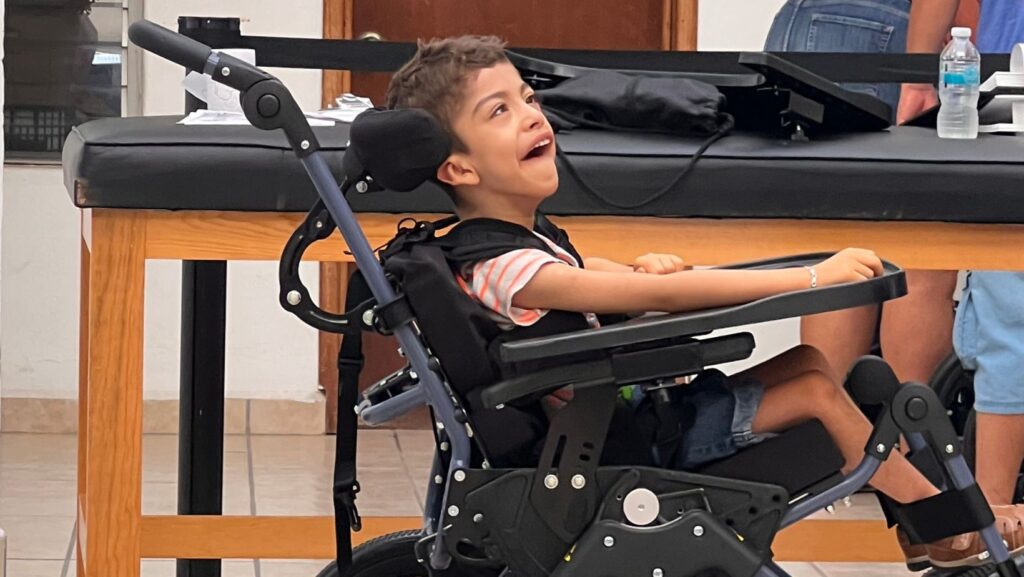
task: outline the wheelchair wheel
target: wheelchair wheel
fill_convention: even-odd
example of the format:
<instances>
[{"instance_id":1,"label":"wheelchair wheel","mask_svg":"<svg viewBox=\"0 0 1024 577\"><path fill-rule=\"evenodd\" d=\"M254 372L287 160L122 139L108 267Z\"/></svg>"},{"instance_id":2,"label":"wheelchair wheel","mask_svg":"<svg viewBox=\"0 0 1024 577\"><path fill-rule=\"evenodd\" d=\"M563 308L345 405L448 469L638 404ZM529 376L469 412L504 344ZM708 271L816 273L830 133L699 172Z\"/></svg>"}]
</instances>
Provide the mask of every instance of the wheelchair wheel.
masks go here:
<instances>
[{"instance_id":1,"label":"wheelchair wheel","mask_svg":"<svg viewBox=\"0 0 1024 577\"><path fill-rule=\"evenodd\" d=\"M935 391L953 424L958 436L963 437L968 417L972 410L974 401L973 374L965 369L954 352L948 356L937 368L930 383L931 388Z\"/></svg>"},{"instance_id":2,"label":"wheelchair wheel","mask_svg":"<svg viewBox=\"0 0 1024 577\"><path fill-rule=\"evenodd\" d=\"M429 577L427 569L418 563L415 551L417 543L424 536L421 530L412 530L388 534L366 542L353 550L353 564L345 574L339 574L335 561L330 563L318 573L316 577ZM447 577L497 577L501 571L497 569L471 569L454 567L442 572L434 572L434 576Z\"/></svg>"},{"instance_id":3,"label":"wheelchair wheel","mask_svg":"<svg viewBox=\"0 0 1024 577\"><path fill-rule=\"evenodd\" d=\"M968 416L963 437L963 448L964 456L972 472L976 472L976 415L975 411L971 410ZM1018 475L1013 498L1014 503L1020 503L1024 502L1024 465L1023 463L1021 471Z\"/></svg>"},{"instance_id":4,"label":"wheelchair wheel","mask_svg":"<svg viewBox=\"0 0 1024 577\"><path fill-rule=\"evenodd\" d=\"M427 569L418 563L415 553L415 545L423 535L422 531L414 530L388 534L360 545L353 550L353 564L343 576L339 573L335 562L331 562L316 577L428 577Z\"/></svg>"}]
</instances>

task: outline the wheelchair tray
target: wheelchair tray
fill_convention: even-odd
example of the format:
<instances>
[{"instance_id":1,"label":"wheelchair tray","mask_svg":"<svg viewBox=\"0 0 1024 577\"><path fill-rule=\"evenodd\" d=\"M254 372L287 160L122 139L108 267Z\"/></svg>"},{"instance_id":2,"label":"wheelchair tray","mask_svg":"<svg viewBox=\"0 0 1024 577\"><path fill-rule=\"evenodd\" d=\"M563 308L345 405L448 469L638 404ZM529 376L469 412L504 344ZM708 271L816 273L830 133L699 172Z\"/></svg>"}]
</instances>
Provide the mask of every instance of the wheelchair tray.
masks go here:
<instances>
[{"instance_id":1,"label":"wheelchair tray","mask_svg":"<svg viewBox=\"0 0 1024 577\"><path fill-rule=\"evenodd\" d=\"M499 354L503 361L512 363L605 349L683 336L705 334L714 330L820 313L880 303L904 296L907 291L904 271L892 263L883 261L884 274L880 277L858 282L786 293L735 306L672 314L654 314L604 327L506 343L500 347ZM730 270L769 270L818 265L833 253L817 253L718 267Z\"/></svg>"}]
</instances>

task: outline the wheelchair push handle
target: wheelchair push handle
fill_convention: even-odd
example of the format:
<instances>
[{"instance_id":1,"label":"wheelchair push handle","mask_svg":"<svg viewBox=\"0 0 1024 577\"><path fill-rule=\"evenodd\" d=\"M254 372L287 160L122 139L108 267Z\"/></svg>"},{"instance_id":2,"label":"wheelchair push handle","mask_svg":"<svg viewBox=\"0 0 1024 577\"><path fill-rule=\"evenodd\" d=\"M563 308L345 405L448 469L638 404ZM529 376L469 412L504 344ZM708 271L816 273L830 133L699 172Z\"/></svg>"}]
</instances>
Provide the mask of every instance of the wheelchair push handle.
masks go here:
<instances>
[{"instance_id":1,"label":"wheelchair push handle","mask_svg":"<svg viewBox=\"0 0 1024 577\"><path fill-rule=\"evenodd\" d=\"M222 54L193 39L146 20L140 20L129 27L129 39L142 48L188 69L195 70L208 75L216 81L244 93L260 81L268 80L277 81L272 75L244 61L226 54ZM261 106L261 112L266 112L272 109L281 110L280 102L276 107L264 102Z\"/></svg>"},{"instance_id":2,"label":"wheelchair push handle","mask_svg":"<svg viewBox=\"0 0 1024 577\"><path fill-rule=\"evenodd\" d=\"M130 26L128 32L129 39L138 46L157 55L190 69L205 72L213 50L209 47L193 39L177 33L147 20L140 20Z\"/></svg>"},{"instance_id":3,"label":"wheelchair push handle","mask_svg":"<svg viewBox=\"0 0 1024 577\"><path fill-rule=\"evenodd\" d=\"M208 46L149 21L141 20L129 26L129 39L142 48L187 68L200 71L220 83L240 91L240 104L247 120L255 127L265 130L283 129L290 145L300 159L306 158L319 150L319 144L303 113L290 92L277 78L242 60L229 55L215 52Z\"/></svg>"}]
</instances>

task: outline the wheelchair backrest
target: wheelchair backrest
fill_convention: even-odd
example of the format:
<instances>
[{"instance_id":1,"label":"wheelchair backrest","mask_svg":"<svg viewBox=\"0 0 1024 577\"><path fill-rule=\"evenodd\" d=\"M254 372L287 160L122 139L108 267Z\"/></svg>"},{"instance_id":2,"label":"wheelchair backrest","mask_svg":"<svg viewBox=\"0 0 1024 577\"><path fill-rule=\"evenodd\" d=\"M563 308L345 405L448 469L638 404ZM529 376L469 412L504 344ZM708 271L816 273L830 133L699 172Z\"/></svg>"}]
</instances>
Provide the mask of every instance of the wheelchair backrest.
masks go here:
<instances>
[{"instance_id":1,"label":"wheelchair backrest","mask_svg":"<svg viewBox=\"0 0 1024 577\"><path fill-rule=\"evenodd\" d=\"M432 355L437 358L452 393L457 396L467 414L476 441L489 463L494 466L519 466L536 461L535 445L544 437L547 422L538 402L498 409L484 409L479 400L479 391L501 379L502 373L492 353L496 343L501 341L502 331L481 306L468 297L460 288L442 249L428 244L413 244L384 258L385 270L394 278L415 316L418 329Z\"/></svg>"}]
</instances>

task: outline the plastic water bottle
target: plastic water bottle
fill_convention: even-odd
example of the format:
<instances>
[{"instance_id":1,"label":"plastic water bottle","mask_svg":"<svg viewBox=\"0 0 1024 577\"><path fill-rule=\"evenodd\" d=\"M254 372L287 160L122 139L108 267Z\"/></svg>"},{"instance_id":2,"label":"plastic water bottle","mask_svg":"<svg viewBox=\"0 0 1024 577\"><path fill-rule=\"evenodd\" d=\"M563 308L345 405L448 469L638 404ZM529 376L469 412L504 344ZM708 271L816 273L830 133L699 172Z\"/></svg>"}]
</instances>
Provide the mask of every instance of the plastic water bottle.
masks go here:
<instances>
[{"instance_id":1,"label":"plastic water bottle","mask_svg":"<svg viewBox=\"0 0 1024 577\"><path fill-rule=\"evenodd\" d=\"M979 97L980 73L980 55L976 48L970 41L971 28L957 27L952 29L952 40L941 53L940 60L939 96L941 102L937 122L938 136L942 138L973 139L977 137L979 123L977 106Z\"/></svg>"}]
</instances>

